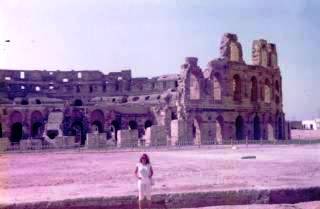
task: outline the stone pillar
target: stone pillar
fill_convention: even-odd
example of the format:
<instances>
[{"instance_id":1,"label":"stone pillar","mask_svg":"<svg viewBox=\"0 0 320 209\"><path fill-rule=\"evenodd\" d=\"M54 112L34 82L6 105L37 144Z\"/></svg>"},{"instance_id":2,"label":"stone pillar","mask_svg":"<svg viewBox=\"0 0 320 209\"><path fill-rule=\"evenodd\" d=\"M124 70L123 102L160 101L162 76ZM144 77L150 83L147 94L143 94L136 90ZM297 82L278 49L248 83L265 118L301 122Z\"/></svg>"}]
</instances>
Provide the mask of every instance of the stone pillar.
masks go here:
<instances>
[{"instance_id":1,"label":"stone pillar","mask_svg":"<svg viewBox=\"0 0 320 209\"><path fill-rule=\"evenodd\" d=\"M171 144L174 145L184 145L193 143L192 140L192 129L188 126L188 122L185 120L181 120L177 119L179 120L172 120L171 123Z\"/></svg>"}]
</instances>

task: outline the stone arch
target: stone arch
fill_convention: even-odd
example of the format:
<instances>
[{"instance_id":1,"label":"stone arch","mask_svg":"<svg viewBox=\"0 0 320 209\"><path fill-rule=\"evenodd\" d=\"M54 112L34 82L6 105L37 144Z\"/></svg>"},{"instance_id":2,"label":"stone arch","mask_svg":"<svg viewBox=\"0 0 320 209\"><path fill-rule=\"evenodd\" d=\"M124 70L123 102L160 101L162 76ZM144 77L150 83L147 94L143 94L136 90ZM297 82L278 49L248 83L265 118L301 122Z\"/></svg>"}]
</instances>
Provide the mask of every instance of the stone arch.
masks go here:
<instances>
[{"instance_id":1,"label":"stone arch","mask_svg":"<svg viewBox=\"0 0 320 209\"><path fill-rule=\"evenodd\" d=\"M86 139L86 132L85 127L82 121L80 120L76 120L72 123L71 128L72 136L75 136L75 141L76 143L80 142L80 145L85 145Z\"/></svg>"},{"instance_id":2,"label":"stone arch","mask_svg":"<svg viewBox=\"0 0 320 209\"><path fill-rule=\"evenodd\" d=\"M218 101L222 99L222 90L221 81L221 77L219 73L215 73L213 76L213 96L214 100L217 100Z\"/></svg>"},{"instance_id":3,"label":"stone arch","mask_svg":"<svg viewBox=\"0 0 320 209\"><path fill-rule=\"evenodd\" d=\"M232 86L233 84L232 88L233 92L233 100L236 101L241 101L241 80L239 75L237 74L233 76L233 81Z\"/></svg>"},{"instance_id":4,"label":"stone arch","mask_svg":"<svg viewBox=\"0 0 320 209\"><path fill-rule=\"evenodd\" d=\"M151 120L146 120L144 125L145 129L146 129L152 126L153 124Z\"/></svg>"},{"instance_id":5,"label":"stone arch","mask_svg":"<svg viewBox=\"0 0 320 209\"><path fill-rule=\"evenodd\" d=\"M21 122L16 122L11 125L11 132L10 139L11 143L19 143L23 136L23 126Z\"/></svg>"},{"instance_id":6,"label":"stone arch","mask_svg":"<svg viewBox=\"0 0 320 209\"><path fill-rule=\"evenodd\" d=\"M221 115L217 117L216 120L215 126L216 128L216 140L219 144L223 142L224 134L223 135L224 131L224 120L222 116Z\"/></svg>"},{"instance_id":7,"label":"stone arch","mask_svg":"<svg viewBox=\"0 0 320 209\"><path fill-rule=\"evenodd\" d=\"M251 102L257 102L258 100L258 84L257 80L255 76L254 75L251 79Z\"/></svg>"},{"instance_id":8,"label":"stone arch","mask_svg":"<svg viewBox=\"0 0 320 209\"><path fill-rule=\"evenodd\" d=\"M95 109L97 110L92 111L90 115L90 118L91 126L95 126L96 127L98 132L101 133L105 132L104 131L104 123L105 119L103 111L99 109Z\"/></svg>"},{"instance_id":9,"label":"stone arch","mask_svg":"<svg viewBox=\"0 0 320 209\"><path fill-rule=\"evenodd\" d=\"M232 61L239 62L240 60L240 52L239 48L235 42L231 42L229 46L230 46L230 61Z\"/></svg>"},{"instance_id":10,"label":"stone arch","mask_svg":"<svg viewBox=\"0 0 320 209\"><path fill-rule=\"evenodd\" d=\"M270 116L267 122L267 139L270 140L274 140L274 130L271 116Z\"/></svg>"},{"instance_id":11,"label":"stone arch","mask_svg":"<svg viewBox=\"0 0 320 209\"><path fill-rule=\"evenodd\" d=\"M23 119L23 117L22 113L18 111L15 111L11 113L10 116L10 123L12 124L18 122L22 123Z\"/></svg>"},{"instance_id":12,"label":"stone arch","mask_svg":"<svg viewBox=\"0 0 320 209\"><path fill-rule=\"evenodd\" d=\"M236 139L239 140L243 140L245 137L245 127L244 120L240 114L236 119L235 121L236 135Z\"/></svg>"},{"instance_id":13,"label":"stone arch","mask_svg":"<svg viewBox=\"0 0 320 209\"><path fill-rule=\"evenodd\" d=\"M267 103L271 103L271 87L269 79L267 79L265 80L264 89L264 102Z\"/></svg>"},{"instance_id":14,"label":"stone arch","mask_svg":"<svg viewBox=\"0 0 320 209\"><path fill-rule=\"evenodd\" d=\"M121 130L121 122L118 120L113 120L111 123L111 131L114 139L117 144L117 135L119 130Z\"/></svg>"},{"instance_id":15,"label":"stone arch","mask_svg":"<svg viewBox=\"0 0 320 209\"><path fill-rule=\"evenodd\" d=\"M83 106L83 103L81 99L76 99L75 101L74 99L73 106Z\"/></svg>"},{"instance_id":16,"label":"stone arch","mask_svg":"<svg viewBox=\"0 0 320 209\"><path fill-rule=\"evenodd\" d=\"M134 130L134 129L138 129L138 125L136 121L132 120L130 122L129 120L128 126L129 124L129 129Z\"/></svg>"},{"instance_id":17,"label":"stone arch","mask_svg":"<svg viewBox=\"0 0 320 209\"><path fill-rule=\"evenodd\" d=\"M44 119L42 113L39 111L33 111L31 114L31 137L33 138L37 138L42 137L42 136L44 129Z\"/></svg>"},{"instance_id":18,"label":"stone arch","mask_svg":"<svg viewBox=\"0 0 320 209\"><path fill-rule=\"evenodd\" d=\"M192 122L192 138L193 144L197 145L201 144L201 134L200 119L198 118L194 118Z\"/></svg>"},{"instance_id":19,"label":"stone arch","mask_svg":"<svg viewBox=\"0 0 320 209\"><path fill-rule=\"evenodd\" d=\"M200 84L199 80L195 74L194 73L190 73L190 99L193 100L199 100L200 98L200 93L201 89L200 88Z\"/></svg>"},{"instance_id":20,"label":"stone arch","mask_svg":"<svg viewBox=\"0 0 320 209\"><path fill-rule=\"evenodd\" d=\"M284 139L283 128L283 119L280 113L278 112L277 111L276 118L276 123L277 135L276 135L278 140Z\"/></svg>"},{"instance_id":21,"label":"stone arch","mask_svg":"<svg viewBox=\"0 0 320 209\"><path fill-rule=\"evenodd\" d=\"M260 119L258 115L255 115L253 122L253 139L256 140L260 140L261 138L261 132Z\"/></svg>"}]
</instances>

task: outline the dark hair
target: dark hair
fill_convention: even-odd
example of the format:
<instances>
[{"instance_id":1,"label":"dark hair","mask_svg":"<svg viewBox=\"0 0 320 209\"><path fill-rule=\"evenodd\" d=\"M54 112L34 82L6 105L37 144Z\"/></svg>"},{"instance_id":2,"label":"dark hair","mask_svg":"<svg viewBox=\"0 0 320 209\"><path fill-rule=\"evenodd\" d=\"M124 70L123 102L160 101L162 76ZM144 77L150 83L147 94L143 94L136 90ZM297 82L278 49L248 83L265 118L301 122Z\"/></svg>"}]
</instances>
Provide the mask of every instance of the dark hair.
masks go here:
<instances>
[{"instance_id":1,"label":"dark hair","mask_svg":"<svg viewBox=\"0 0 320 209\"><path fill-rule=\"evenodd\" d=\"M142 153L142 157L141 155L139 162L142 163L142 160L145 159L146 159L146 164L150 164L150 160L148 155L144 153L143 155Z\"/></svg>"}]
</instances>

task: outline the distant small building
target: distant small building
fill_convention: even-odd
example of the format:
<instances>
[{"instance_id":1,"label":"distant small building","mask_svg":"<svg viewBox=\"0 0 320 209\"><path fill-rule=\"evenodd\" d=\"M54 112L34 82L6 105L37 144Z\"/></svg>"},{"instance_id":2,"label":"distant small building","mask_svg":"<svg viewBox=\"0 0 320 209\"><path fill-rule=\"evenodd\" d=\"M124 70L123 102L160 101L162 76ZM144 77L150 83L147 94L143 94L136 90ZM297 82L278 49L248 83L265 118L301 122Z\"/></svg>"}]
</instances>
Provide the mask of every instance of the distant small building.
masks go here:
<instances>
[{"instance_id":1,"label":"distant small building","mask_svg":"<svg viewBox=\"0 0 320 209\"><path fill-rule=\"evenodd\" d=\"M311 130L320 130L320 118L312 120L303 120L302 123L302 129Z\"/></svg>"}]
</instances>

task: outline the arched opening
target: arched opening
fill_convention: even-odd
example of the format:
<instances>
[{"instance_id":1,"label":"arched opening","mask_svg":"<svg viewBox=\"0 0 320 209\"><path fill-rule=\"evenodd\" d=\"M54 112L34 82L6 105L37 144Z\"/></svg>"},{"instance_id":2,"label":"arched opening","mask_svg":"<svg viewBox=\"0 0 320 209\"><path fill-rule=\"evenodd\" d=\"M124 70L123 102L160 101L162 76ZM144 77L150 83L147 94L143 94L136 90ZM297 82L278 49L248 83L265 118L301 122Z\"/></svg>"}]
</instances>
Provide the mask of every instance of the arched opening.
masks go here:
<instances>
[{"instance_id":1,"label":"arched opening","mask_svg":"<svg viewBox=\"0 0 320 209\"><path fill-rule=\"evenodd\" d=\"M138 125L136 121L131 120L130 122L129 120L129 129L132 130L139 128L138 127Z\"/></svg>"},{"instance_id":2,"label":"arched opening","mask_svg":"<svg viewBox=\"0 0 320 209\"><path fill-rule=\"evenodd\" d=\"M257 102L258 98L258 88L257 81L256 77L252 77L251 80L251 102Z\"/></svg>"},{"instance_id":3,"label":"arched opening","mask_svg":"<svg viewBox=\"0 0 320 209\"><path fill-rule=\"evenodd\" d=\"M22 99L21 104L22 105L28 105L29 103L27 99Z\"/></svg>"},{"instance_id":4,"label":"arched opening","mask_svg":"<svg viewBox=\"0 0 320 209\"><path fill-rule=\"evenodd\" d=\"M194 119L193 122L192 127L192 131L193 143L196 145L200 145L201 143L201 138L200 125L197 119Z\"/></svg>"},{"instance_id":5,"label":"arched opening","mask_svg":"<svg viewBox=\"0 0 320 209\"><path fill-rule=\"evenodd\" d=\"M216 141L220 144L222 143L223 139L223 126L224 120L222 116L218 116L216 120Z\"/></svg>"},{"instance_id":6,"label":"arched opening","mask_svg":"<svg viewBox=\"0 0 320 209\"><path fill-rule=\"evenodd\" d=\"M83 104L82 100L78 99L76 99L73 104L75 106L82 106Z\"/></svg>"},{"instance_id":7,"label":"arched opening","mask_svg":"<svg viewBox=\"0 0 320 209\"><path fill-rule=\"evenodd\" d=\"M30 129L31 137L34 138L38 138L42 137L44 129L43 122L43 117L41 112L39 111L33 111L31 115L31 131Z\"/></svg>"},{"instance_id":8,"label":"arched opening","mask_svg":"<svg viewBox=\"0 0 320 209\"><path fill-rule=\"evenodd\" d=\"M190 77L190 99L193 100L199 100L200 98L200 84L197 77L193 74L191 72Z\"/></svg>"},{"instance_id":9,"label":"arched opening","mask_svg":"<svg viewBox=\"0 0 320 209\"><path fill-rule=\"evenodd\" d=\"M280 115L278 113L277 126L278 132L277 136L277 140L278 138L279 140L284 139L283 134L283 128L282 119Z\"/></svg>"},{"instance_id":10,"label":"arched opening","mask_svg":"<svg viewBox=\"0 0 320 209\"><path fill-rule=\"evenodd\" d=\"M254 118L253 124L254 136L254 140L260 140L261 136L260 120L257 114Z\"/></svg>"},{"instance_id":11,"label":"arched opening","mask_svg":"<svg viewBox=\"0 0 320 209\"><path fill-rule=\"evenodd\" d=\"M2 138L3 137L2 124L0 122L0 138Z\"/></svg>"},{"instance_id":12,"label":"arched opening","mask_svg":"<svg viewBox=\"0 0 320 209\"><path fill-rule=\"evenodd\" d=\"M104 131L104 124L105 120L103 111L99 109L98 109L91 112L90 117L91 124L93 127L94 125L97 130L91 130L94 132L98 131L99 133L103 133Z\"/></svg>"},{"instance_id":13,"label":"arched opening","mask_svg":"<svg viewBox=\"0 0 320 209\"><path fill-rule=\"evenodd\" d=\"M280 87L279 82L277 79L275 82L275 88L277 93L281 92L280 91Z\"/></svg>"},{"instance_id":14,"label":"arched opening","mask_svg":"<svg viewBox=\"0 0 320 209\"><path fill-rule=\"evenodd\" d=\"M241 83L240 76L238 75L234 75L233 80L233 100L236 101L241 101Z\"/></svg>"},{"instance_id":15,"label":"arched opening","mask_svg":"<svg viewBox=\"0 0 320 209\"><path fill-rule=\"evenodd\" d=\"M265 48L265 47L261 49L261 65L267 67L268 65L268 54L266 49Z\"/></svg>"},{"instance_id":16,"label":"arched opening","mask_svg":"<svg viewBox=\"0 0 320 209\"><path fill-rule=\"evenodd\" d=\"M238 45L237 47L236 43L232 42L230 44L230 61L232 61L239 62L240 60L240 55Z\"/></svg>"},{"instance_id":17,"label":"arched opening","mask_svg":"<svg viewBox=\"0 0 320 209\"><path fill-rule=\"evenodd\" d=\"M236 129L236 139L239 140L243 140L245 138L244 129L244 122L242 117L240 116L239 115L236 119L235 123Z\"/></svg>"},{"instance_id":18,"label":"arched opening","mask_svg":"<svg viewBox=\"0 0 320 209\"><path fill-rule=\"evenodd\" d=\"M117 134L118 130L122 129L121 128L120 123L118 120L113 120L111 123L112 126L111 129L112 134L115 141L117 144Z\"/></svg>"},{"instance_id":19,"label":"arched opening","mask_svg":"<svg viewBox=\"0 0 320 209\"><path fill-rule=\"evenodd\" d=\"M265 103L270 103L271 101L271 90L270 83L268 79L265 80L264 91L264 99Z\"/></svg>"},{"instance_id":20,"label":"arched opening","mask_svg":"<svg viewBox=\"0 0 320 209\"><path fill-rule=\"evenodd\" d=\"M76 86L76 92L79 93L80 93L80 86L78 86L80 85Z\"/></svg>"},{"instance_id":21,"label":"arched opening","mask_svg":"<svg viewBox=\"0 0 320 209\"><path fill-rule=\"evenodd\" d=\"M11 143L19 143L23 136L23 132L22 123L18 122L11 124L11 134L10 139Z\"/></svg>"},{"instance_id":22,"label":"arched opening","mask_svg":"<svg viewBox=\"0 0 320 209\"><path fill-rule=\"evenodd\" d=\"M267 123L267 139L270 140L274 140L274 130L272 125L269 121L269 123Z\"/></svg>"},{"instance_id":23,"label":"arched opening","mask_svg":"<svg viewBox=\"0 0 320 209\"><path fill-rule=\"evenodd\" d=\"M221 87L220 76L217 72L213 77L213 94L214 100L221 100L221 89L222 91Z\"/></svg>"},{"instance_id":24,"label":"arched opening","mask_svg":"<svg viewBox=\"0 0 320 209\"><path fill-rule=\"evenodd\" d=\"M43 125L41 122L36 122L32 124L31 130L31 134L32 138L38 138L42 137Z\"/></svg>"},{"instance_id":25,"label":"arched opening","mask_svg":"<svg viewBox=\"0 0 320 209\"><path fill-rule=\"evenodd\" d=\"M98 133L103 133L104 132L102 123L100 122L102 121L95 120L97 121L93 121L91 125L94 127L96 127L97 130L93 130L93 132L98 131Z\"/></svg>"},{"instance_id":26,"label":"arched opening","mask_svg":"<svg viewBox=\"0 0 320 209\"><path fill-rule=\"evenodd\" d=\"M145 122L145 129L146 129L152 126L152 124L153 126L152 121L148 120Z\"/></svg>"},{"instance_id":27,"label":"arched opening","mask_svg":"<svg viewBox=\"0 0 320 209\"><path fill-rule=\"evenodd\" d=\"M41 104L41 101L38 99L35 100L36 104Z\"/></svg>"},{"instance_id":28,"label":"arched opening","mask_svg":"<svg viewBox=\"0 0 320 209\"><path fill-rule=\"evenodd\" d=\"M47 135L50 139L54 139L57 135L58 137L59 131L58 130L49 130L47 131Z\"/></svg>"},{"instance_id":29,"label":"arched opening","mask_svg":"<svg viewBox=\"0 0 320 209\"><path fill-rule=\"evenodd\" d=\"M83 123L80 121L76 121L72 123L71 130L72 136L75 136L75 141L76 143L80 142L80 145L85 145L86 138L86 134L85 132Z\"/></svg>"}]
</instances>

